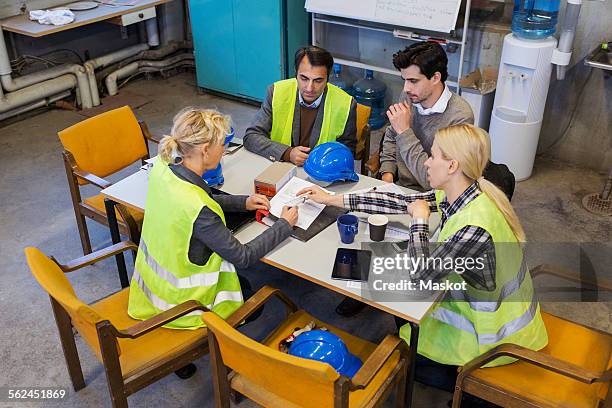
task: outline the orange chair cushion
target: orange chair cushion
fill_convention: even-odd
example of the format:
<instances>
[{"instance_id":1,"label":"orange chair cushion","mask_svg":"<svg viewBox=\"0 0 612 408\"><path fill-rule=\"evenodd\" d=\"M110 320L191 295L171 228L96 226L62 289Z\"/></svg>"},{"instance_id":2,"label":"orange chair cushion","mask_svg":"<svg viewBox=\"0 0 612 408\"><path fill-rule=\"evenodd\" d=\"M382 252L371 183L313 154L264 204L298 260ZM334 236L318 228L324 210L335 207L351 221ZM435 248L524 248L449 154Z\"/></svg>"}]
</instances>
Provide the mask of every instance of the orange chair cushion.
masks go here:
<instances>
[{"instance_id":1,"label":"orange chair cushion","mask_svg":"<svg viewBox=\"0 0 612 408\"><path fill-rule=\"evenodd\" d=\"M303 327L314 320L319 327L326 327L331 332L339 336L345 343L349 350L364 362L376 348L375 344L352 335L318 320L303 310L301 310L293 314L278 327L263 344L277 350L279 342L291 334L296 327ZM289 402L280 398L237 373L231 380L231 387L263 406L278 407L288 407L295 406ZM395 352L383 366L368 386L362 390L354 391L349 393L349 406L354 407L366 406L390 375L399 362L400 357L399 352ZM287 384L287 387L292 387L292 384ZM279 382L284 381L280 377Z\"/></svg>"},{"instance_id":2,"label":"orange chair cushion","mask_svg":"<svg viewBox=\"0 0 612 408\"><path fill-rule=\"evenodd\" d=\"M102 214L106 215L106 210L104 200L104 196L100 194L84 199L82 202ZM144 217L144 212L126 206L130 214L139 225L141 225ZM117 209L115 209L117 220L123 220L123 218Z\"/></svg>"},{"instance_id":3,"label":"orange chair cushion","mask_svg":"<svg viewBox=\"0 0 612 408\"><path fill-rule=\"evenodd\" d=\"M139 124L132 111L127 105L98 115L80 122L58 133L61 142L65 150L69 151L74 157L78 166L88 172L103 178L120 170L147 155L146 143ZM83 180L79 180L79 184L85 184Z\"/></svg>"},{"instance_id":4,"label":"orange chair cushion","mask_svg":"<svg viewBox=\"0 0 612 408\"><path fill-rule=\"evenodd\" d=\"M610 383L596 383L589 385L552 372L525 362L518 361L510 365L475 370L470 376L475 377L478 381L499 389L528 398L543 406L564 407L597 407L599 399L604 398ZM546 313L542 313L549 337L549 343L541 352L590 370L599 371L604 371L612 366L612 336L571 322Z\"/></svg>"},{"instance_id":5,"label":"orange chair cushion","mask_svg":"<svg viewBox=\"0 0 612 408\"><path fill-rule=\"evenodd\" d=\"M154 365L166 357L176 353L189 346L199 344L205 347L207 343L207 328L192 330L176 330L164 328L158 328L137 339L118 339L119 345L121 350L120 361L123 377L125 378L146 368ZM125 329L141 321L132 319L127 313L129 294L129 287L91 305L94 310L105 319L109 320L118 329ZM101 356L98 344L89 342L90 347L94 350L101 362Z\"/></svg>"},{"instance_id":6,"label":"orange chair cushion","mask_svg":"<svg viewBox=\"0 0 612 408\"><path fill-rule=\"evenodd\" d=\"M356 111L356 135L357 143L355 157L356 160L367 160L368 158L363 157L366 150L365 145L365 139L363 136L363 132L365 127L368 123L371 111L371 107L365 105L357 104Z\"/></svg>"}]
</instances>

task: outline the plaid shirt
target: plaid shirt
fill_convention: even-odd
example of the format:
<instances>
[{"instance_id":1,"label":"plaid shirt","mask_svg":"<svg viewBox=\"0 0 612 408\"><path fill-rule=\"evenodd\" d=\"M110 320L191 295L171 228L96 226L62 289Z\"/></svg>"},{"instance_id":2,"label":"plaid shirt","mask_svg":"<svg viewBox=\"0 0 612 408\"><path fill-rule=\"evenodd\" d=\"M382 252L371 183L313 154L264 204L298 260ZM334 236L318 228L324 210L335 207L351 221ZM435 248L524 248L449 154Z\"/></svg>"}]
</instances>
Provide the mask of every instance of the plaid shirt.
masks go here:
<instances>
[{"instance_id":1,"label":"plaid shirt","mask_svg":"<svg viewBox=\"0 0 612 408\"><path fill-rule=\"evenodd\" d=\"M429 227L428 220L422 219L413 219L410 226L410 235L408 249L409 257L426 259L469 258L485 257L484 268L480 269L466 270L462 275L463 279L470 285L478 289L491 291L495 289L495 276L496 264L493 241L489 233L481 227L469 225L462 228L430 251L429 242ZM427 192L407 195L374 191L370 192L344 195L344 205L352 211L362 211L368 213L406 214L408 204L418 200L425 200L429 205L431 212L437 212L438 208L436 204L435 189ZM450 205L445 197L438 206L441 214L440 231L448 219L481 194L475 181ZM440 281L455 270L448 267L451 262L421 262L423 267L415 272L413 279Z\"/></svg>"}]
</instances>

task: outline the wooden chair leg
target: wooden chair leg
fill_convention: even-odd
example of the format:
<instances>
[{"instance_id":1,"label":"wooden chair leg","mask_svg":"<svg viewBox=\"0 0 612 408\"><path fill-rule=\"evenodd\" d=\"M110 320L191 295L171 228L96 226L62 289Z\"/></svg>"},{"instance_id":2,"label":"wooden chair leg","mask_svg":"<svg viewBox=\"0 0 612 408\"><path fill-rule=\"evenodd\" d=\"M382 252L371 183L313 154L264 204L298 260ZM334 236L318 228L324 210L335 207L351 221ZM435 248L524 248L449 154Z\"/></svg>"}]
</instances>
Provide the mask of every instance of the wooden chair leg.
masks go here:
<instances>
[{"instance_id":1,"label":"wooden chair leg","mask_svg":"<svg viewBox=\"0 0 612 408\"><path fill-rule=\"evenodd\" d=\"M461 405L462 395L463 392L460 384L456 384L452 402L452 408L460 408Z\"/></svg>"},{"instance_id":2,"label":"wooden chair leg","mask_svg":"<svg viewBox=\"0 0 612 408\"><path fill-rule=\"evenodd\" d=\"M407 368L408 364L406 359L399 363L403 365L400 372L396 390L395 405L397 408L401 408L405 407L406 397L407 373Z\"/></svg>"},{"instance_id":3,"label":"wooden chair leg","mask_svg":"<svg viewBox=\"0 0 612 408\"><path fill-rule=\"evenodd\" d=\"M119 359L116 343L116 339L111 331L111 325L109 321L104 321L97 324L97 328L103 362L107 379L113 408L127 408L128 404Z\"/></svg>"},{"instance_id":4,"label":"wooden chair leg","mask_svg":"<svg viewBox=\"0 0 612 408\"><path fill-rule=\"evenodd\" d=\"M86 222L86 218L81 214L75 211L76 219L82 246L83 252L84 255L88 255L92 252L90 239Z\"/></svg>"},{"instance_id":5,"label":"wooden chair leg","mask_svg":"<svg viewBox=\"0 0 612 408\"><path fill-rule=\"evenodd\" d=\"M218 408L230 408L230 385L229 385L227 369L223 362L220 352L218 343L215 336L212 332L209 332L208 337L210 357L212 372L213 387L215 396L215 406Z\"/></svg>"},{"instance_id":6,"label":"wooden chair leg","mask_svg":"<svg viewBox=\"0 0 612 408\"><path fill-rule=\"evenodd\" d=\"M60 304L50 297L52 307L59 333L61 343L68 370L74 390L78 391L84 388L86 384L85 383L80 362L69 315L65 311Z\"/></svg>"}]
</instances>

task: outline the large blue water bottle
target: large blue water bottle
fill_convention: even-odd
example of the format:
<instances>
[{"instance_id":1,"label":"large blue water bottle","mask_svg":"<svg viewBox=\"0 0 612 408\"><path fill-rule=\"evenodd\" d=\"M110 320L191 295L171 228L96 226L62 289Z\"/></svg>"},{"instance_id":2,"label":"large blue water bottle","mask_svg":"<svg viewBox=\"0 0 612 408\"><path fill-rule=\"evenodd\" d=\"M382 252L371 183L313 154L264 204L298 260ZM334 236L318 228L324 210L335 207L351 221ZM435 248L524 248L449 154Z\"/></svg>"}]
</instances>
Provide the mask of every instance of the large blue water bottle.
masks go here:
<instances>
[{"instance_id":1,"label":"large blue water bottle","mask_svg":"<svg viewBox=\"0 0 612 408\"><path fill-rule=\"evenodd\" d=\"M555 34L560 4L560 0L515 0L515 4L513 12L512 29L513 34L521 38L530 39L543 39Z\"/></svg>"},{"instance_id":2,"label":"large blue water bottle","mask_svg":"<svg viewBox=\"0 0 612 408\"><path fill-rule=\"evenodd\" d=\"M365 70L365 77L361 79L354 84L352 93L358 103L369 106L372 108L368 123L372 129L378 129L382 127L386 121L385 106L384 102L386 89L386 85L381 81L374 78L372 70Z\"/></svg>"},{"instance_id":3,"label":"large blue water bottle","mask_svg":"<svg viewBox=\"0 0 612 408\"><path fill-rule=\"evenodd\" d=\"M351 87L350 85L342 74L342 70L341 65L337 64L333 64L333 72L332 76L329 81L332 84L337 86L346 92L350 94L351 92Z\"/></svg>"}]
</instances>

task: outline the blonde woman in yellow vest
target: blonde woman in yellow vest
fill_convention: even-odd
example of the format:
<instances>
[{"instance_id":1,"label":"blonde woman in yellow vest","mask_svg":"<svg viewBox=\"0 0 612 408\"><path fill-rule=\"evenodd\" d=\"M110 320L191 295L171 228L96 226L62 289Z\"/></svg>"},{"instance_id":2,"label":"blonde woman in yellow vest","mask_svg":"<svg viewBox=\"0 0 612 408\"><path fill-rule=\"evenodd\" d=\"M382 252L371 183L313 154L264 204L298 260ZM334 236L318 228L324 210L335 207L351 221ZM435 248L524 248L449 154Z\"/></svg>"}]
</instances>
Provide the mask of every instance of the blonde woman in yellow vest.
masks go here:
<instances>
[{"instance_id":1,"label":"blonde woman in yellow vest","mask_svg":"<svg viewBox=\"0 0 612 408\"><path fill-rule=\"evenodd\" d=\"M279 220L270 228L247 244L241 244L225 225L224 211L243 211L269 208L270 204L266 197L261 195L244 196L214 195L201 176L207 170L217 168L224 151L224 140L229 131L229 117L213 110L187 108L177 114L170 134L161 140L158 151L159 155L149 175L148 190L141 238L130 289L128 312L132 318L145 320L188 300L196 300L226 319L243 303L242 289L249 289L248 281L239 278L235 268L247 268L284 240L289 237L297 220L297 208L285 208ZM204 326L198 311L170 322L166 327L176 329L194 329Z\"/></svg>"},{"instance_id":2,"label":"blonde woman in yellow vest","mask_svg":"<svg viewBox=\"0 0 612 408\"><path fill-rule=\"evenodd\" d=\"M274 161L289 161L301 167L306 160L311 149L320 144L332 141L337 141L346 145L354 155L356 143L356 102L351 96L341 89L327 82L333 66L333 56L327 51L317 46L309 46L298 49L295 56L296 77L276 82L269 87L265 98L251 125L247 128L243 140L246 149Z\"/></svg>"},{"instance_id":3,"label":"blonde woman in yellow vest","mask_svg":"<svg viewBox=\"0 0 612 408\"><path fill-rule=\"evenodd\" d=\"M451 288L420 324L416 378L422 382L452 391L458 367L502 343L512 343L536 350L543 348L548 340L521 245L525 238L523 229L505 194L481 175L490 157L490 140L486 131L465 123L439 130L436 134L432 148L432 154L425 163L429 181L434 190L427 192L408 195L375 192L330 196L317 187L304 190L314 201L372 213L405 213L412 216L408 246L408 254L411 259L422 261L413 272L413 281L444 283ZM442 215L437 243L430 247L428 220L432 212L438 212ZM410 326L405 323L400 330L401 337L410 341ZM513 362L508 358L500 358L488 365L493 366Z\"/></svg>"}]
</instances>

